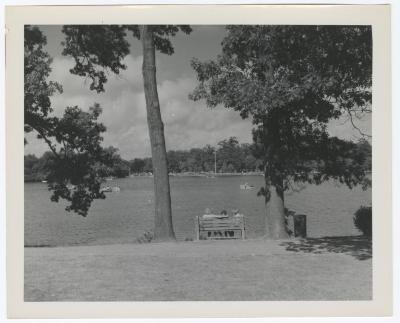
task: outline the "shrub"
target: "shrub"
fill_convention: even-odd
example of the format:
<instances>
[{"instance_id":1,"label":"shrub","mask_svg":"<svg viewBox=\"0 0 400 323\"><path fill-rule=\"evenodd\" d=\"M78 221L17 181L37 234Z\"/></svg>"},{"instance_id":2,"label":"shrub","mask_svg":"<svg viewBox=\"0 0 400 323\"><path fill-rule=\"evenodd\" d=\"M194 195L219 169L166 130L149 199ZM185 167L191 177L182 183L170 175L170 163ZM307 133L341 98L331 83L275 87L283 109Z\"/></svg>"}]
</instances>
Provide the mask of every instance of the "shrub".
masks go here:
<instances>
[{"instance_id":1,"label":"shrub","mask_svg":"<svg viewBox=\"0 0 400 323\"><path fill-rule=\"evenodd\" d=\"M353 220L355 225L358 230L362 232L363 235L368 236L372 236L372 207L361 206L354 214Z\"/></svg>"},{"instance_id":2,"label":"shrub","mask_svg":"<svg viewBox=\"0 0 400 323\"><path fill-rule=\"evenodd\" d=\"M154 237L152 232L148 231L146 232L142 235L142 236L137 239L137 242L140 243L149 243L153 240L153 236Z\"/></svg>"}]
</instances>

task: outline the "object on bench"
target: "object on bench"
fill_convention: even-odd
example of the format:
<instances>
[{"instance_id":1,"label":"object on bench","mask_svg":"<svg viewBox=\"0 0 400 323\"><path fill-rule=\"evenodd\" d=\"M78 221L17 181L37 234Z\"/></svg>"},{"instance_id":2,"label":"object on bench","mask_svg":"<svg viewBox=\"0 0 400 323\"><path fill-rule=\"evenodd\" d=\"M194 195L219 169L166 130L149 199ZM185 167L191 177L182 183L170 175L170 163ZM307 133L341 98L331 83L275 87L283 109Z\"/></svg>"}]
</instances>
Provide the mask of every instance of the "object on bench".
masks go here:
<instances>
[{"instance_id":1,"label":"object on bench","mask_svg":"<svg viewBox=\"0 0 400 323\"><path fill-rule=\"evenodd\" d=\"M232 216L222 215L214 215L209 214L201 216L196 216L195 222L196 236L197 240L201 240L216 239L220 240L225 239L245 239L245 228L244 215L238 214Z\"/></svg>"}]
</instances>

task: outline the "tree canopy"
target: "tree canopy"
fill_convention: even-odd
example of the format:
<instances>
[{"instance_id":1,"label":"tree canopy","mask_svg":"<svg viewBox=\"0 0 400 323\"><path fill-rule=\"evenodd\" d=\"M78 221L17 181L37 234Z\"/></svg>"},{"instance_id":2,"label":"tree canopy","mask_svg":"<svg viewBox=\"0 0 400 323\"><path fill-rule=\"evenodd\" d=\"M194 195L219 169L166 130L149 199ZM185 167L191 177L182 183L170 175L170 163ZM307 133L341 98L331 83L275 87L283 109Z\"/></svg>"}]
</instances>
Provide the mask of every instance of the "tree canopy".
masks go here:
<instances>
[{"instance_id":1,"label":"tree canopy","mask_svg":"<svg viewBox=\"0 0 400 323\"><path fill-rule=\"evenodd\" d=\"M227 35L222 44L222 53L216 61L201 62L196 59L192 60L192 67L196 70L199 84L190 96L195 100L205 99L209 107L214 107L219 104L239 112L243 118L252 117L252 121L257 127L253 133L255 142L259 144L260 153L284 177L289 177L297 181L312 181L316 182L333 177L338 179L350 186L357 184L363 177L363 172L357 167L364 157L359 154L354 143L330 137L327 131L327 122L346 114L353 118L370 111L372 76L372 40L370 27L354 26L228 26Z\"/></svg>"},{"instance_id":2,"label":"tree canopy","mask_svg":"<svg viewBox=\"0 0 400 323\"><path fill-rule=\"evenodd\" d=\"M121 60L129 53L129 44L125 38L130 31L133 37L141 40L143 57L142 72L146 104L147 118L154 170L155 216L154 236L156 240L175 240L175 235L173 229L171 200L166 150L164 134L164 125L161 117L160 106L157 89L156 70L156 51L169 55L174 52L170 37L175 36L177 32L181 31L187 34L191 32L191 27L182 25L93 25L89 26L81 25L63 26L63 33L66 35L63 54L71 56L75 61L75 65L69 72L92 79L90 88L99 92L104 92L104 85L107 81L106 73L110 71L116 74L126 67Z\"/></svg>"},{"instance_id":3,"label":"tree canopy","mask_svg":"<svg viewBox=\"0 0 400 323\"><path fill-rule=\"evenodd\" d=\"M365 182L365 173L362 165L367 157L357 149L356 143L329 136L327 125L330 120L346 115L355 127L354 119L371 112L372 60L372 42L371 27L365 26L227 26L227 34L222 43L222 52L216 60L203 62L193 58L191 64L196 72L199 83L189 97L194 100L204 99L210 108L221 104L240 113L243 118L250 117L255 127L253 134L254 141L258 147L257 155L264 160L266 187L262 192L268 204L272 186L283 202L283 192L297 182L320 183L331 178L337 179L350 187ZM280 224L271 227L279 227L284 222L280 220ZM276 235L285 235L282 231ZM280 213L284 208L279 207Z\"/></svg>"},{"instance_id":4,"label":"tree canopy","mask_svg":"<svg viewBox=\"0 0 400 323\"><path fill-rule=\"evenodd\" d=\"M62 90L61 84L47 80L51 71L51 64L52 60L44 48L47 39L37 27L25 26L25 131L30 132L34 130L38 133L38 137L46 142L53 154L53 159L48 177L49 183L49 189L53 191L52 200L57 201L61 198L68 200L70 204L66 208L85 216L93 200L106 197L99 191L101 182L114 163L118 163L118 174L122 176L129 169L127 165L116 159L112 149L103 149L100 144L103 139L101 135L106 129L103 125L96 121L102 109L96 104L87 112L83 112L77 107L68 107L62 119L50 115L52 111L50 96ZM107 81L107 73L111 72L117 74L126 67L122 61L125 56L129 54L129 44L126 38L127 32L131 32L134 37L141 39L140 25L67 25L62 30L65 35L63 54L73 57L75 65L69 72L91 79L90 89L99 92L104 92L104 85ZM170 56L174 50L169 38L179 31L190 33L191 29L187 26L163 25L165 26L145 26L150 32L155 49ZM75 188L72 192L68 187L68 183L74 184Z\"/></svg>"},{"instance_id":5,"label":"tree canopy","mask_svg":"<svg viewBox=\"0 0 400 323\"><path fill-rule=\"evenodd\" d=\"M104 125L96 122L102 110L99 105L95 104L86 112L75 106L66 108L62 117L56 117L52 115L53 110L50 98L53 94L63 91L61 85L55 82L47 81L51 71L51 64L52 60L44 48L47 40L37 27L25 26L24 56L25 80L24 114L25 112L24 128L26 133L35 131L38 138L44 140L50 149L52 154L45 159L48 170L47 177L49 188L52 192L51 201L57 201L61 198L69 202L66 208L69 211L74 211L84 216L86 215L91 204L94 199L105 198L104 194L99 191L101 182L106 175L107 169L113 165L112 153L101 148L102 134L106 129ZM68 188L69 184L74 184L74 190Z\"/></svg>"},{"instance_id":6,"label":"tree canopy","mask_svg":"<svg viewBox=\"0 0 400 323\"><path fill-rule=\"evenodd\" d=\"M214 173L214 153L217 152L217 173L224 173L231 172L235 173L246 172L258 172L262 170L263 163L261 159L257 159L254 155L256 148L255 144L242 143L234 146L235 150L235 155L224 154L222 146L214 147L207 145L201 148L194 148L187 150L170 150L167 152L168 164L168 171L171 173ZM110 176L121 178L126 177L130 174L138 175L153 172L151 157L137 158L130 160L125 160L118 154L118 150L114 147L110 147L105 149L113 151L113 166L107 171ZM52 151L47 151L39 158L32 154L25 155L24 161L25 169L25 182L33 182L47 180L48 170L46 165L48 164L47 160L53 156ZM367 140L362 140L357 143L357 148L366 158L363 168L366 172L371 171L371 146ZM233 141L231 137L220 142L228 142ZM235 163L231 164L231 156L235 158Z\"/></svg>"},{"instance_id":7,"label":"tree canopy","mask_svg":"<svg viewBox=\"0 0 400 323\"><path fill-rule=\"evenodd\" d=\"M124 57L130 53L130 47L129 43L126 39L129 32L136 39L141 39L140 29L140 25L64 25L62 31L66 36L62 44L64 47L62 54L73 58L75 62L75 66L69 71L73 74L87 77L91 79L90 89L99 92L104 92L104 85L107 81L106 73L111 72L115 74L119 74L121 70L125 70L126 66L123 62ZM180 31L189 34L192 29L186 25L150 25L149 28L153 36L155 49L164 54L171 55L175 52L169 37L175 36Z\"/></svg>"}]
</instances>

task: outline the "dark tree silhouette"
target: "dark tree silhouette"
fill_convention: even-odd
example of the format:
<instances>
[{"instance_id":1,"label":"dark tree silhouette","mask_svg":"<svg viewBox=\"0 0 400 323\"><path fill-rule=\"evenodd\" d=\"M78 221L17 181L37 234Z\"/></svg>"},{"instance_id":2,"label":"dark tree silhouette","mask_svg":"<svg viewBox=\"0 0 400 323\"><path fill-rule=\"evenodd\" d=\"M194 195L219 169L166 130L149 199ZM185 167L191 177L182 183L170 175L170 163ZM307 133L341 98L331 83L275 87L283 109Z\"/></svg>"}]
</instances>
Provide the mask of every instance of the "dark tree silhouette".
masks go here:
<instances>
[{"instance_id":1,"label":"dark tree silhouette","mask_svg":"<svg viewBox=\"0 0 400 323\"><path fill-rule=\"evenodd\" d=\"M287 237L284 218L284 192L297 182L306 182L318 184L331 178L338 180L350 187L362 183L365 177L364 167L365 155L358 150L355 143L328 136L327 123L332 119L336 119L346 114L354 125L353 118L370 112L372 77L372 41L371 28L367 26L227 26L227 35L222 42L222 52L215 61L200 62L197 58L192 60L192 66L196 72L199 83L190 97L194 100L204 99L210 108L221 104L230 109L238 111L243 118L251 117L256 128L253 133L254 141L258 147L255 154L264 160L265 188L259 192L265 197L267 219L266 224L266 236L277 239Z\"/></svg>"},{"instance_id":2,"label":"dark tree silhouette","mask_svg":"<svg viewBox=\"0 0 400 323\"><path fill-rule=\"evenodd\" d=\"M67 107L62 118L52 116L52 110L50 98L53 94L63 91L61 85L55 82L48 82L47 79L51 71L51 58L44 49L46 39L37 27L25 26L24 31L24 129L26 133L34 131L39 139L44 140L52 152L46 156L45 163L47 168L46 175L49 188L52 192L51 201L57 201L62 198L70 202L66 207L68 211L72 210L86 217L89 207L94 199L105 198L104 194L100 192L100 186L107 169L112 166L112 156L101 147L102 134L106 129L103 124L96 122L102 110L97 103L86 112L76 107ZM69 189L69 184L74 184L73 189Z\"/></svg>"},{"instance_id":3,"label":"dark tree silhouette","mask_svg":"<svg viewBox=\"0 0 400 323\"><path fill-rule=\"evenodd\" d=\"M170 190L164 132L164 126L161 118L160 107L157 90L156 73L156 50L167 55L173 54L174 50L169 37L174 36L180 31L188 34L192 29L188 26L160 25L145 25L139 26L135 25L123 26L125 25L87 26L81 25L77 26L64 26L63 31L66 36L63 54L71 56L75 59L75 66L71 69L71 73L88 77L92 80L90 88L99 92L104 91L104 84L107 80L105 71L110 71L116 74L127 67L121 61L129 52L129 44L126 39L127 32L132 33L133 37L142 40L143 60L142 69L146 102L147 117L152 154L152 164L154 176L155 204L155 217L154 236L155 240L166 240L175 239L172 221L172 216Z\"/></svg>"}]
</instances>

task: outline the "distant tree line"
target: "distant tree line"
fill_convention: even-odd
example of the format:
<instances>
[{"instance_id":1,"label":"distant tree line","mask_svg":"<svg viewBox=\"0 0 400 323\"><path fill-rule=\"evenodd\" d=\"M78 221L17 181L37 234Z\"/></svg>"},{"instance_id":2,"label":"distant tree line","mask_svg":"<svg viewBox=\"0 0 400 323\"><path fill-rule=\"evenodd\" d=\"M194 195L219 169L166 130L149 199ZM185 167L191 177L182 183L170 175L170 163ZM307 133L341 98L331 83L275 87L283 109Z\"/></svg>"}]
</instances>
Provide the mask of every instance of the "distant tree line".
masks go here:
<instances>
[{"instance_id":1,"label":"distant tree line","mask_svg":"<svg viewBox=\"0 0 400 323\"><path fill-rule=\"evenodd\" d=\"M216 167L217 173L229 173L252 172L261 170L262 166L262 161L254 156L255 144L239 143L236 137L231 137L219 142L217 148L207 145L202 148L193 148L189 150L171 150L167 152L168 162L168 169L170 173L175 173L192 172L196 173L205 172L214 172L215 164L215 151L216 153ZM131 174L153 173L152 162L151 157L137 158L128 161L121 158L117 149L113 147L106 148L112 155L114 160L113 167L106 172L107 176L111 176L119 178L127 177ZM49 164L52 158L52 152L46 152L40 157L31 154L25 155L24 162L24 173L26 182L34 182L46 180ZM372 153L371 146L367 140L361 139L357 145L357 149L365 156L364 167L365 171L371 171L371 159Z\"/></svg>"},{"instance_id":2,"label":"distant tree line","mask_svg":"<svg viewBox=\"0 0 400 323\"><path fill-rule=\"evenodd\" d=\"M245 143L240 144L234 136L219 142L217 148L207 145L202 148L193 148L189 150L171 150L167 152L168 166L169 173L195 172L195 173L204 172L214 172L215 168L215 160L217 173L230 173L254 171L258 170L262 163L254 157L252 151L253 145ZM131 172L135 173L152 172L151 158L136 158L130 162Z\"/></svg>"},{"instance_id":3,"label":"distant tree line","mask_svg":"<svg viewBox=\"0 0 400 323\"><path fill-rule=\"evenodd\" d=\"M53 152L47 151L39 158L32 154L24 155L24 176L25 182L35 182L47 180L49 175L51 171L54 166L54 157ZM101 164L103 177L107 177L111 176L120 178L125 177L129 175L129 161L123 160L118 153L118 149L111 146L103 150L109 156L110 160L109 165L113 165L107 167ZM93 165L94 168L98 167L98 165Z\"/></svg>"}]
</instances>

